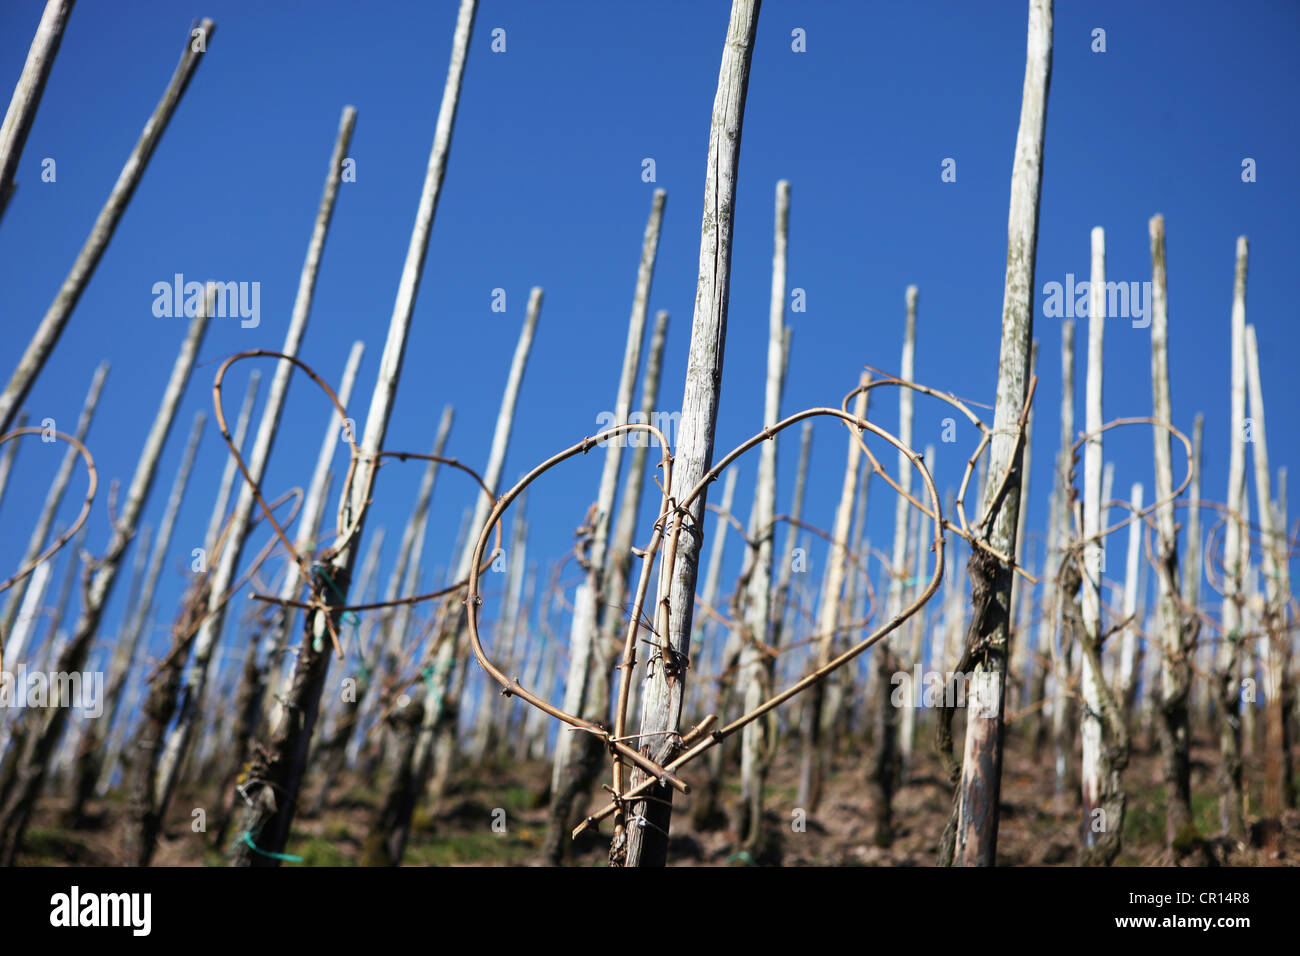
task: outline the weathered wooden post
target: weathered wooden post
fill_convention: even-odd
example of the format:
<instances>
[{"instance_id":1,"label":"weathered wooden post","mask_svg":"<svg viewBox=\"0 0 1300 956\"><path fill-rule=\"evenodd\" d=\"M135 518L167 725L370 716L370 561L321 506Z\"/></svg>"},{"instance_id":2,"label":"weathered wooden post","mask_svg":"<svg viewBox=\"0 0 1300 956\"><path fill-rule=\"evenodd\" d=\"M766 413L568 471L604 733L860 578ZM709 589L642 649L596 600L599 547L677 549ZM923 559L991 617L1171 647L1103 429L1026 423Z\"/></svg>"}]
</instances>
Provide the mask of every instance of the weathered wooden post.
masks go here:
<instances>
[{"instance_id":1,"label":"weathered wooden post","mask_svg":"<svg viewBox=\"0 0 1300 956\"><path fill-rule=\"evenodd\" d=\"M834 657L835 631L840 619L840 604L849 552L852 515L862 449L856 433L850 428L840 494L833 524L816 623L816 667L824 666ZM801 759L797 804L810 812L819 805L824 776L829 768L830 752L827 739L829 734L827 701L830 691L826 681L820 681L806 692L800 729ZM852 413L857 418L865 418L870 393L864 389L855 398ZM870 382L870 372L863 372L858 385L865 386Z\"/></svg>"},{"instance_id":2,"label":"weathered wooden post","mask_svg":"<svg viewBox=\"0 0 1300 956\"><path fill-rule=\"evenodd\" d=\"M1287 604L1291 598L1289 589L1282 591L1283 567L1289 563L1289 545L1284 522L1281 527L1274 512L1256 331L1254 325L1246 325L1246 365L1252 435L1253 462L1262 542L1262 569L1266 584L1261 623L1265 642L1265 784L1262 810L1268 816L1279 817L1288 806L1292 784L1286 772L1289 761L1289 745L1284 702L1289 696L1289 637L1284 626Z\"/></svg>"},{"instance_id":3,"label":"weathered wooden post","mask_svg":"<svg viewBox=\"0 0 1300 956\"><path fill-rule=\"evenodd\" d=\"M1101 581L1104 570L1103 502L1109 499L1104 488L1101 429L1104 424L1102 394L1106 299L1105 290L1105 241L1102 227L1095 227L1091 234L1092 264L1089 288L1089 333L1084 426L1089 437L1084 445L1084 491L1082 525L1083 553L1081 603L1081 677L1083 696L1082 739L1082 836L1084 862L1109 865L1119 853L1126 800L1119 777L1128 757L1128 734L1117 712L1113 694L1103 675L1101 654L1103 637Z\"/></svg>"},{"instance_id":4,"label":"weathered wooden post","mask_svg":"<svg viewBox=\"0 0 1300 956\"><path fill-rule=\"evenodd\" d=\"M445 783L456 753L459 698L454 681L466 675L459 649L464 618L463 595L459 592L444 599L436 612L438 624L419 668L424 684L422 702L394 709L388 716L394 732L389 749L390 779L378 813L372 820L366 862L399 865L410 833L412 812L432 770L438 775L437 787ZM511 435L519 394L540 313L543 292L540 287L532 288L526 314L507 377L483 479L489 489L498 488ZM476 540L467 534L461 544L452 580L461 581L468 577ZM482 528L493 503L479 491L468 528Z\"/></svg>"},{"instance_id":5,"label":"weathered wooden post","mask_svg":"<svg viewBox=\"0 0 1300 956\"><path fill-rule=\"evenodd\" d=\"M1131 723L1135 695L1137 690L1139 645L1141 628L1135 617L1138 610L1138 589L1141 534L1145 524L1140 520L1135 520L1129 525L1122 604L1122 615L1125 620L1133 618L1123 629L1119 663L1114 683L1116 696L1126 723ZM1129 502L1132 515L1140 512L1144 502L1143 485L1139 482L1133 482ZM1148 648L1146 654L1156 653Z\"/></svg>"},{"instance_id":6,"label":"weathered wooden post","mask_svg":"<svg viewBox=\"0 0 1300 956\"><path fill-rule=\"evenodd\" d=\"M302 555L316 552L321 520L332 479L331 464L343 439L344 429L352 427L336 409L331 408L314 469L305 494L294 547ZM287 651L289 638L297 609L287 604L274 610L268 633L268 648L262 702L259 709L262 715L270 713L275 695L280 689L282 659ZM350 401L365 347L363 341L355 341L351 347L336 395L340 406L346 409ZM283 600L290 600L304 592L304 582L294 568L288 568L278 596ZM237 436L235 443L238 448L241 442ZM228 464L235 464L232 455Z\"/></svg>"},{"instance_id":7,"label":"weathered wooden post","mask_svg":"<svg viewBox=\"0 0 1300 956\"><path fill-rule=\"evenodd\" d=\"M681 494L694 486L711 466L727 325L736 185L745 101L761 0L733 0L714 104L708 152L696 302L671 492ZM673 565L664 559L663 568L674 568L668 596L670 609L669 644L674 660L657 661L643 685L640 751L661 767L677 748L692 623L702 523L708 492L693 501ZM658 785L616 819L610 859L615 866L665 865L672 805L670 788ZM631 782L634 786L641 776L634 771Z\"/></svg>"},{"instance_id":8,"label":"weathered wooden post","mask_svg":"<svg viewBox=\"0 0 1300 956\"><path fill-rule=\"evenodd\" d=\"M106 702L103 718L90 724L78 749L78 785L74 791L71 816L77 820L95 784L114 768L104 758L104 748L120 706L131 663L154 607L154 595L168 550L206 419L205 412L196 413L189 438L166 504L141 587L138 602L119 635L110 660L104 695Z\"/></svg>"},{"instance_id":9,"label":"weathered wooden post","mask_svg":"<svg viewBox=\"0 0 1300 956\"><path fill-rule=\"evenodd\" d=\"M626 594L633 546L637 531L649 449L658 441L642 431L628 435L634 449L631 465L621 501L610 553L610 574L607 592L611 597L606 602L602 620L602 633L609 635L608 665L612 669L620 653L618 641L626 623L622 602ZM659 393L663 354L666 341L669 313L662 310L657 313L644 375L641 414L644 423L653 424ZM629 712L636 706L634 699L629 706ZM633 682L633 691L641 685Z\"/></svg>"},{"instance_id":10,"label":"weathered wooden post","mask_svg":"<svg viewBox=\"0 0 1300 956\"><path fill-rule=\"evenodd\" d=\"M1231 367L1229 476L1226 501L1227 511L1224 544L1225 589L1222 603L1220 653L1215 675L1220 731L1219 737L1221 754L1218 781L1220 792L1220 822L1224 833L1238 840L1245 838L1244 795L1242 786L1240 654L1243 631L1242 622L1245 569L1243 557L1245 486L1246 382L1245 334L1246 320L1246 288L1249 246L1246 236L1237 238L1233 304L1231 316Z\"/></svg>"},{"instance_id":11,"label":"weathered wooden post","mask_svg":"<svg viewBox=\"0 0 1300 956\"><path fill-rule=\"evenodd\" d=\"M629 436L622 434L605 443L605 455L591 528L586 574L575 595L569 647L569 665L562 709L594 722L608 719L610 670L606 667L607 655L597 645L601 607L608 599L606 575L609 542L623 450ZM601 742L590 734L559 733L552 771L552 800L546 839L546 855L553 864L559 863L568 844L575 802L588 792L600 768ZM633 305L629 322L622 366L613 409L616 426L629 421L644 334L666 194L662 189L654 191L650 216L645 229Z\"/></svg>"},{"instance_id":12,"label":"weathered wooden post","mask_svg":"<svg viewBox=\"0 0 1300 956\"><path fill-rule=\"evenodd\" d=\"M154 480L160 455L191 373L211 312L214 297L210 287L204 307L191 321L141 454L106 554L96 562L79 617L68 642L58 657L57 670L67 673L81 672L126 552L136 532L138 522ZM16 770L16 780L0 811L0 865L12 865L68 715L68 707L54 707L49 709L29 735Z\"/></svg>"},{"instance_id":13,"label":"weathered wooden post","mask_svg":"<svg viewBox=\"0 0 1300 956\"><path fill-rule=\"evenodd\" d=\"M914 510L903 494L898 494L895 501L894 537L891 558L892 579L886 601L886 619L892 619L908 602L909 530ZM915 709L907 706L901 715L892 706L888 713L880 711L883 721L891 730L887 753L872 756L873 765L893 778L899 778L909 753ZM906 289L906 314L905 331L899 374L904 380L911 381L915 378L915 345L918 291L915 285ZM907 660L908 650L899 650L904 635L917 625L914 619L908 627L892 634L875 651L879 665L890 659L887 670L910 669L913 661ZM906 447L912 447L915 396L911 388L900 388L899 393L899 438ZM912 486L912 468L906 454L900 450L897 455L900 488L910 494ZM889 820L889 796L893 789L893 781L879 790L886 796L885 806L876 809L877 822ZM876 690L883 695L891 677L885 667L877 666ZM878 748L885 739L882 735L876 741ZM882 839L878 828L877 841Z\"/></svg>"},{"instance_id":14,"label":"weathered wooden post","mask_svg":"<svg viewBox=\"0 0 1300 956\"><path fill-rule=\"evenodd\" d=\"M190 682L181 692L188 704L182 708L159 761L155 791L156 811L160 817L165 814L192 737L196 719L204 701L211 657L222 635L229 591L235 580L243 550L251 530L255 502L278 430L294 366L288 359L278 360L259 427L248 462L247 481L241 483L227 538L209 588L206 614L195 640ZM357 113L350 105L343 110L293 309L281 353L295 358L305 335L323 252Z\"/></svg>"},{"instance_id":15,"label":"weathered wooden post","mask_svg":"<svg viewBox=\"0 0 1300 956\"><path fill-rule=\"evenodd\" d=\"M416 794L433 773L435 794L440 796L447 781L455 756L459 698L452 680L463 681L469 664L462 652L466 639L462 595L450 597L443 607L449 627L440 646L431 643L425 666L432 666L424 715L415 746L413 787ZM535 286L531 291L525 318L512 359L495 427L487 465L482 475L484 483L495 492L499 487L513 427L514 416L542 305L543 289ZM454 581L465 580L469 575L475 543L472 531L482 527L494 503L479 493L461 550ZM409 833L410 811L402 815L389 837L394 863L399 862Z\"/></svg>"},{"instance_id":16,"label":"weathered wooden post","mask_svg":"<svg viewBox=\"0 0 1300 956\"><path fill-rule=\"evenodd\" d=\"M26 568L46 547L48 535L79 459L77 449L69 445L48 491L37 522L17 567ZM74 434L78 441L84 442L95 413L109 366L105 361L98 366L93 376ZM20 580L11 587L0 623L0 642L4 641L12 630L29 580ZM10 447L16 447L18 442L9 442Z\"/></svg>"},{"instance_id":17,"label":"weathered wooden post","mask_svg":"<svg viewBox=\"0 0 1300 956\"><path fill-rule=\"evenodd\" d=\"M1015 554L1015 532L1020 504L1017 476L1022 450L1016 426L1028 393L1028 370L1033 329L1034 278L1046 111L1051 72L1053 0L1030 0L1026 66L1012 180L1008 228L1009 232L995 418L983 506L993 512L986 525L989 545L1005 555ZM985 648L976 663L968 713L976 715L968 721L958 802L954 862L959 865L991 865L995 862L1002 759L1003 708L1011 570L977 549L971 560L973 603L983 617L972 624L972 632ZM991 501L1007 472L1013 475L1002 501Z\"/></svg>"},{"instance_id":18,"label":"weathered wooden post","mask_svg":"<svg viewBox=\"0 0 1300 956\"><path fill-rule=\"evenodd\" d=\"M1191 681L1190 659L1195 631L1195 618L1185 618L1177 603L1182 588L1178 554L1171 447L1172 435L1161 425L1172 425L1168 347L1168 310L1164 220L1159 214L1149 221L1153 277L1152 284L1151 319L1155 483L1154 495L1160 503L1156 513L1158 531L1157 616L1161 648L1160 691L1156 727L1162 755L1166 803L1166 844L1171 847L1186 843L1188 835L1193 833L1190 782L1190 734L1188 703Z\"/></svg>"},{"instance_id":19,"label":"weathered wooden post","mask_svg":"<svg viewBox=\"0 0 1300 956\"><path fill-rule=\"evenodd\" d=\"M761 445L752 521L758 543L748 584L745 625L748 639L741 649L737 683L742 693L742 709L745 713L759 706L772 693L773 661L759 650L761 645L770 645L772 632L772 574L774 554L778 438L774 437ZM776 185L773 263L769 312L769 332L763 428L771 428L779 419L787 366L785 312L790 183L782 179ZM741 795L735 830L744 847L761 849L763 797L767 769L762 753L775 747L769 722L755 721L741 730Z\"/></svg>"},{"instance_id":20,"label":"weathered wooden post","mask_svg":"<svg viewBox=\"0 0 1300 956\"><path fill-rule=\"evenodd\" d=\"M211 40L216 24L205 18L197 27L187 33L185 50L162 99L149 119L69 273L24 353L8 384L0 394L0 434L7 432L14 416L53 350L81 296L88 284L145 170L152 155Z\"/></svg>"},{"instance_id":21,"label":"weathered wooden post","mask_svg":"<svg viewBox=\"0 0 1300 956\"><path fill-rule=\"evenodd\" d=\"M264 757L257 759L250 769L250 804L240 818L241 840L234 848L233 866L278 865L292 822L332 649L326 631L338 625L342 614L334 609L346 604L352 570L361 540L367 505L393 406L431 230L443 182L477 0L462 0L454 33L450 65L421 196L367 418L356 472L340 508L340 536L313 580L313 595L326 605L306 615L303 639L289 688L274 715Z\"/></svg>"},{"instance_id":22,"label":"weathered wooden post","mask_svg":"<svg viewBox=\"0 0 1300 956\"><path fill-rule=\"evenodd\" d=\"M48 0L0 130L0 220L15 189L13 179L17 165L35 117L46 83L59 49L67 21L74 5L74 0Z\"/></svg>"}]
</instances>

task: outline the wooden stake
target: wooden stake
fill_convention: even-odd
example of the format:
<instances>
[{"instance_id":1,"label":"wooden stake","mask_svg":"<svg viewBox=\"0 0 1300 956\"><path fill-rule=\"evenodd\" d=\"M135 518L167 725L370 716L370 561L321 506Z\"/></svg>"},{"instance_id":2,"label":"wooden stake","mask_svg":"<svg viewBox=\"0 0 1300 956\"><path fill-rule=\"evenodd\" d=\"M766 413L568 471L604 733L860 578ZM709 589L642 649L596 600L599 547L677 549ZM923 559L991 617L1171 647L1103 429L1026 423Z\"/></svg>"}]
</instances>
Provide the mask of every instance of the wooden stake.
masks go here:
<instances>
[{"instance_id":1,"label":"wooden stake","mask_svg":"<svg viewBox=\"0 0 1300 956\"><path fill-rule=\"evenodd\" d=\"M3 503L4 494L7 489L8 481L18 449L24 443L17 441L10 441L0 448L0 503ZM17 418L17 428L25 427L28 419L28 415L24 412Z\"/></svg>"},{"instance_id":2,"label":"wooden stake","mask_svg":"<svg viewBox=\"0 0 1300 956\"><path fill-rule=\"evenodd\" d=\"M1139 647L1141 627L1137 618L1138 588L1141 535L1144 525L1140 519L1129 524L1124 583L1122 613L1123 620L1133 618L1132 622L1123 628L1122 644L1117 678L1115 682L1115 692L1126 720L1131 722L1133 704L1137 688ZM1133 514L1141 511L1143 504L1143 485L1139 482L1133 482L1129 502ZM1155 654L1154 649L1148 648L1146 654Z\"/></svg>"},{"instance_id":3,"label":"wooden stake","mask_svg":"<svg viewBox=\"0 0 1300 956\"><path fill-rule=\"evenodd\" d=\"M190 435L170 491L142 585L139 600L114 648L105 685L106 706L103 720L95 722L96 730L78 750L84 754L101 754L120 707L131 664L153 612L156 588L170 545L180 507L183 500L206 419L205 412L199 411L195 416ZM112 772L112 764L106 764L100 772L99 781ZM99 765L98 757L85 762Z\"/></svg>"},{"instance_id":4,"label":"wooden stake","mask_svg":"<svg viewBox=\"0 0 1300 956\"><path fill-rule=\"evenodd\" d=\"M0 395L0 435L8 431L14 415L26 397L62 333L76 305L89 282L142 176L155 149L210 42L216 27L212 20L205 19L194 30L187 32L184 53L161 100L146 125L68 275L19 362L8 384ZM8 177L2 177L0 185L8 181Z\"/></svg>"},{"instance_id":5,"label":"wooden stake","mask_svg":"<svg viewBox=\"0 0 1300 956\"><path fill-rule=\"evenodd\" d=\"M760 5L759 0L733 0L713 111L708 152L696 302L672 486L674 495L694 487L711 466L726 335L737 172L750 64ZM646 678L642 709L640 750L661 766L679 746L679 729L689 651L702 522L708 492L692 501L688 522L672 566L664 559L663 569L673 568L672 581L664 581L671 615L668 636L673 659L660 662ZM659 786L630 807L630 815L616 817L611 859L617 866L665 865L672 804L670 788ZM640 775L633 773L632 786Z\"/></svg>"},{"instance_id":6,"label":"wooden stake","mask_svg":"<svg viewBox=\"0 0 1300 956\"><path fill-rule=\"evenodd\" d=\"M435 792L445 785L455 753L458 695L452 693L453 677L457 677L457 664L467 665L461 650L464 642L463 609L450 614L451 604L447 603L451 632L436 649L432 643L426 666L432 662L431 698L426 702L415 750L413 785L418 793L432 770L437 776ZM519 394L541 309L544 290L535 286L531 291L525 319L511 364L495 428L487 465L483 473L484 482L490 489L499 489ZM469 529L463 543L454 580L467 579L472 564L476 538L473 530L482 528L494 503L478 493ZM390 860L400 861L409 831L409 813L399 825L400 838L390 837ZM435 751L439 765L431 768ZM450 601L463 603L463 597L453 597Z\"/></svg>"},{"instance_id":7,"label":"wooden stake","mask_svg":"<svg viewBox=\"0 0 1300 956\"><path fill-rule=\"evenodd\" d=\"M1047 97L1051 75L1053 0L1030 0L1026 66L1012 180L997 397L984 507L993 506L992 498L1005 473L1018 469L1022 454L1016 426L1028 393L1030 348L1033 330L1034 278ZM975 693L967 699L973 719L968 720L961 781L958 793L954 862L960 865L991 865L995 862L1002 759L1002 723L1011 571L1004 566L990 568L988 613L971 630L985 646L975 667ZM1018 483L1013 482L990 525L989 544L1003 554L1015 554L1015 532L1020 504Z\"/></svg>"},{"instance_id":8,"label":"wooden stake","mask_svg":"<svg viewBox=\"0 0 1300 956\"><path fill-rule=\"evenodd\" d=\"M1221 758L1218 779L1220 795L1220 823L1224 833L1239 841L1245 837L1244 796L1242 785L1240 652L1245 578L1244 541L1246 392L1247 388L1245 346L1246 287L1249 247L1247 237L1237 238L1233 303L1231 317L1231 370L1229 475L1226 501L1228 513L1224 542L1225 588L1221 611L1221 630L1220 653L1215 679L1219 708Z\"/></svg>"},{"instance_id":9,"label":"wooden stake","mask_svg":"<svg viewBox=\"0 0 1300 956\"><path fill-rule=\"evenodd\" d=\"M84 597L83 607L71 637L58 659L57 670L67 673L80 672L88 654L122 562L134 534L154 480L160 456L192 369L216 298L210 285L204 306L190 324L139 459L125 501L119 513L107 552L97 561ZM70 709L66 707L50 707L29 736L17 769L16 782L0 810L0 865L12 865Z\"/></svg>"},{"instance_id":10,"label":"wooden stake","mask_svg":"<svg viewBox=\"0 0 1300 956\"><path fill-rule=\"evenodd\" d=\"M587 572L575 595L569 645L569 664L562 707L567 712L595 721L608 719L610 696L607 654L597 646L601 605L607 600L606 583L607 552L623 451L628 435L620 435L605 444L605 455L590 533ZM557 739L552 772L552 802L548 819L546 855L553 865L560 862L575 820L570 819L575 801L588 792L599 769L599 739L587 734L578 736L561 732ZM650 215L645 229L633 305L628 325L623 361L613 408L615 424L627 423L632 407L666 196L662 188L654 193Z\"/></svg>"},{"instance_id":11,"label":"wooden stake","mask_svg":"<svg viewBox=\"0 0 1300 956\"><path fill-rule=\"evenodd\" d=\"M1290 593L1281 591L1282 567L1289 563L1289 543L1284 525L1278 528L1273 506L1263 400L1255 326L1246 325L1246 362L1256 493L1262 542L1262 570L1266 584L1261 622L1265 641L1265 782L1262 810L1267 816L1278 817L1287 807L1291 784L1284 772L1290 755L1284 701L1289 697L1289 637L1285 631L1286 605L1291 599Z\"/></svg>"},{"instance_id":12,"label":"wooden stake","mask_svg":"<svg viewBox=\"0 0 1300 956\"><path fill-rule=\"evenodd\" d=\"M1161 748L1166 801L1166 843L1168 847L1186 846L1195 833L1192 817L1190 782L1190 729L1188 716L1194 619L1185 619L1177 604L1181 589L1170 433L1159 425L1172 425L1168 347L1167 275L1163 216L1157 215L1149 223L1153 275L1151 320L1154 439L1155 497L1160 504L1156 512L1158 532L1156 589L1157 595L1157 617L1162 653L1159 703L1156 714L1156 728Z\"/></svg>"},{"instance_id":13,"label":"wooden stake","mask_svg":"<svg viewBox=\"0 0 1300 956\"><path fill-rule=\"evenodd\" d=\"M157 814L165 816L206 692L210 659L222 635L228 598L251 527L256 494L260 488L286 400L293 364L283 359L277 362L263 414L248 462L249 481L241 482L226 541L209 586L207 613L195 641L190 678L182 692L189 704L182 708L159 762L155 791ZM356 118L356 111L348 105L343 111L290 321L281 350L285 356L296 357L305 334L323 251Z\"/></svg>"},{"instance_id":14,"label":"wooden stake","mask_svg":"<svg viewBox=\"0 0 1300 956\"><path fill-rule=\"evenodd\" d=\"M0 130L0 218L2 218L14 190L13 180L17 165L35 117L49 75L58 52L66 25L75 0L48 0Z\"/></svg>"},{"instance_id":15,"label":"wooden stake","mask_svg":"<svg viewBox=\"0 0 1300 956\"><path fill-rule=\"evenodd\" d=\"M343 440L344 419L336 409L331 408L313 472L304 498L294 546L300 555L315 554L319 549L317 543L325 502L331 482L331 464ZM282 663L298 609L285 605L275 609L271 626L267 629L269 646L266 667L266 677L260 712L264 715L271 713L275 693L280 691ZM365 347L361 340L352 344L336 396L340 405L346 409L350 400ZM300 596L304 589L300 574L294 568L288 568L278 595L284 601ZM397 597L395 588L389 599ZM240 446L240 439L236 438L236 447ZM228 464L235 464L232 455Z\"/></svg>"},{"instance_id":16,"label":"wooden stake","mask_svg":"<svg viewBox=\"0 0 1300 956\"><path fill-rule=\"evenodd\" d=\"M1105 240L1102 228L1092 229L1092 266L1089 288L1089 339L1086 396L1086 432L1091 436L1084 445L1084 494L1082 520L1083 555L1081 605L1082 626L1081 677L1083 696L1082 739L1082 822L1083 862L1109 865L1121 849L1125 801L1120 775L1128 757L1128 735L1102 667L1103 630L1101 584L1105 568L1105 546L1100 534L1105 526L1104 503L1109 500L1107 476L1103 476L1101 428L1103 424L1102 388L1105 315Z\"/></svg>"},{"instance_id":17,"label":"wooden stake","mask_svg":"<svg viewBox=\"0 0 1300 956\"><path fill-rule=\"evenodd\" d=\"M631 465L621 501L609 558L610 571L603 620L603 631L608 637L608 665L612 668L621 650L620 637L627 624L623 603L627 595L629 574L635 535L637 530L646 475L646 463L650 447L659 443L653 437L641 432L629 436L636 439ZM641 412L644 422L651 423L658 400L669 313L661 310L656 317L644 378ZM629 689L634 691L641 685L633 680ZM723 534L725 525L720 523L718 533ZM710 599L706 578L706 602ZM636 703L634 699L628 709L630 713ZM723 510L729 510L729 500Z\"/></svg>"},{"instance_id":18,"label":"wooden stake","mask_svg":"<svg viewBox=\"0 0 1300 956\"><path fill-rule=\"evenodd\" d=\"M50 528L57 513L79 458L77 450L69 445L47 494L36 525L30 537L26 549L15 568L26 568L46 546ZM105 361L96 368L74 432L78 442L84 442L95 413L109 366ZM4 639L11 631L28 582L21 579L12 587L0 621L0 647L4 646ZM16 447L17 441L9 444Z\"/></svg>"},{"instance_id":19,"label":"wooden stake","mask_svg":"<svg viewBox=\"0 0 1300 956\"><path fill-rule=\"evenodd\" d=\"M334 552L312 587L331 610L309 613L289 692L273 718L265 761L255 761L252 778L260 785L240 822L242 833L232 861L235 866L277 866L292 823L329 661L327 630L339 627L341 613L333 609L345 604L378 462L375 456L383 447L400 375L428 243L443 180L477 2L462 0L454 33L450 65L423 188L365 426L360 458L352 483L339 507L341 536L330 551Z\"/></svg>"},{"instance_id":20,"label":"wooden stake","mask_svg":"<svg viewBox=\"0 0 1300 956\"><path fill-rule=\"evenodd\" d=\"M751 521L758 540L747 588L745 626L747 640L740 653L737 683L743 693L743 713L757 708L773 691L773 661L758 649L770 642L772 629L771 590L774 551L778 440L774 439L762 444ZM776 184L773 264L769 312L768 349L763 428L771 428L779 419L787 366L785 313L790 184L783 179ZM763 797L767 772L762 753L775 747L775 721L755 722L743 727L741 745L741 794L735 829L744 847L759 852L762 843Z\"/></svg>"}]
</instances>

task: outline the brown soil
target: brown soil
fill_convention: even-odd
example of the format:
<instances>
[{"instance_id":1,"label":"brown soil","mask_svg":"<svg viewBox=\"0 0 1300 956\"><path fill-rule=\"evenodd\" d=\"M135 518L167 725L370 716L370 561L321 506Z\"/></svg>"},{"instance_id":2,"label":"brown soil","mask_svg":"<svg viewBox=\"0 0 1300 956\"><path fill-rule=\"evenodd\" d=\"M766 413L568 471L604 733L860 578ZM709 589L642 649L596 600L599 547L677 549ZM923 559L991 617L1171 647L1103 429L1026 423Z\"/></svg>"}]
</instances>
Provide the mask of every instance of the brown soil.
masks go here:
<instances>
[{"instance_id":1,"label":"brown soil","mask_svg":"<svg viewBox=\"0 0 1300 956\"><path fill-rule=\"evenodd\" d=\"M794 805L797 761L787 754L774 767L767 798L768 851L759 862L736 850L734 836L723 828L700 830L691 825L690 796L676 798L669 862L675 865L749 865L754 862L796 866L928 866L936 864L939 840L951 808L951 790L934 755L919 749L915 767L894 799L895 840L887 849L873 846L868 836L870 815L860 746L857 753L840 755L818 808L799 816ZM417 809L406 865L536 865L545 831L547 811L539 791L549 775L549 766L531 765L463 767L452 793L435 809ZM1164 847L1164 799L1157 753L1148 747L1135 750L1124 778L1129 795L1120 865L1296 865L1300 860L1300 811L1290 809L1279 820L1250 815L1251 837L1240 845L1219 836L1214 750L1199 739L1193 749L1193 805L1196 827L1205 842L1181 856ZM998 860L1001 865L1076 865L1078 856L1078 813L1073 801L1058 799L1049 755L1036 764L1013 734L1004 766ZM70 829L61 823L62 801L48 799L39 807L18 862L28 865L120 865L119 796L112 793L106 801L91 804L84 826ZM304 865L357 865L379 795L373 784L347 778L335 787L328 808L316 818L299 817L287 852L303 857ZM206 832L194 832L195 808L203 808L211 826L215 801L182 793L173 806L154 865L221 865L223 857ZM609 823L600 834L583 836L572 848L576 865L605 865ZM737 796L733 772L721 787L724 810ZM1262 768L1247 761L1246 780L1262 780ZM1250 794L1251 807L1259 807L1257 784ZM795 830L796 815L805 820L802 832Z\"/></svg>"}]
</instances>

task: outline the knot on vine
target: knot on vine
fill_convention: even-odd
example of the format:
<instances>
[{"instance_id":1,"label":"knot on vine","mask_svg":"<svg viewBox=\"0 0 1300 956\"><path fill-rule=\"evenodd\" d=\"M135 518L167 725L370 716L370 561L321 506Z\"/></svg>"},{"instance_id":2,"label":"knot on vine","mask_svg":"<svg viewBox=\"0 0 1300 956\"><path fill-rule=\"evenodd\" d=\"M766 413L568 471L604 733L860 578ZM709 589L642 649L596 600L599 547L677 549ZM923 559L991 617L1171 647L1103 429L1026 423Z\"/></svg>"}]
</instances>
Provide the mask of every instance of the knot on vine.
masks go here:
<instances>
[{"instance_id":1,"label":"knot on vine","mask_svg":"<svg viewBox=\"0 0 1300 956\"><path fill-rule=\"evenodd\" d=\"M656 663L660 664L663 668L664 677L669 680L681 678L690 666L689 655L670 647L666 648L656 645L656 651L647 659L647 676L653 674Z\"/></svg>"},{"instance_id":2,"label":"knot on vine","mask_svg":"<svg viewBox=\"0 0 1300 956\"><path fill-rule=\"evenodd\" d=\"M584 572L591 571L591 550L596 529L596 522L598 515L598 504L593 502L586 513L583 523L574 532L575 543L574 548L574 554L576 562Z\"/></svg>"}]
</instances>

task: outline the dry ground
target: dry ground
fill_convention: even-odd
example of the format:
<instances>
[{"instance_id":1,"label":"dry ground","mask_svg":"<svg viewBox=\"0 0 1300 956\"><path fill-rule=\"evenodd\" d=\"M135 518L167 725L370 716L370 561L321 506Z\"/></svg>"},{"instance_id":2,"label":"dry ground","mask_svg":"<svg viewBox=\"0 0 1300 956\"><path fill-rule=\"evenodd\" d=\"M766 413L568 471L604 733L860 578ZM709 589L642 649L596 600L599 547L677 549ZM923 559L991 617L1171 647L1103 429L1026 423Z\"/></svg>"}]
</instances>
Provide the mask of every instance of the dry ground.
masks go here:
<instances>
[{"instance_id":1,"label":"dry ground","mask_svg":"<svg viewBox=\"0 0 1300 956\"><path fill-rule=\"evenodd\" d=\"M860 752L840 755L820 806L807 816L803 833L792 828L797 761L786 753L774 769L767 800L772 849L760 862L792 866L930 866L936 862L938 841L950 811L950 791L934 755L919 749L916 766L895 798L895 841L888 849L872 846L868 837L869 804ZM549 765L463 767L450 795L438 807L418 809L405 862L409 865L536 865L547 822L541 789L549 776ZM1229 865L1295 865L1300 862L1300 810L1287 811L1280 820L1263 820L1251 812L1251 839L1241 846L1217 837L1216 752L1200 738L1193 748L1193 802L1197 828L1207 839L1206 850L1180 861L1163 846L1164 818L1158 754L1139 740L1124 778L1129 795L1120 865L1164 865L1208 860ZM1012 734L1004 770L998 857L1003 865L1074 865L1077 858L1077 812L1057 795L1048 755L1036 766L1021 742ZM61 824L61 801L43 801L31 826L20 863L31 865L118 865L120 795L111 793L105 801L91 804L85 825L74 829ZM357 865L379 794L372 781L342 780L325 811L315 818L299 817L288 850L309 865ZM697 830L691 823L690 797L678 797L669 860L676 865L751 865L725 829ZM192 832L193 808L212 804L183 793L176 800L154 863L162 865L221 865L222 857L207 833ZM582 838L573 849L577 865L604 865L609 823L601 835ZM1251 807L1257 807L1261 767L1248 760L1246 778L1252 782ZM724 778L723 804L735 799L738 787ZM505 833L495 832L492 825L496 808L504 811Z\"/></svg>"}]
</instances>

